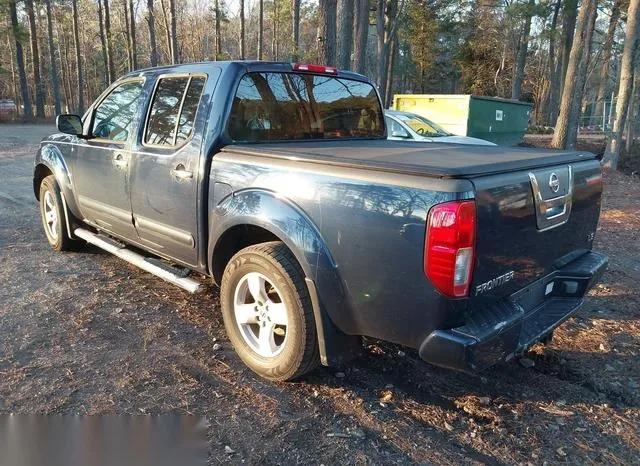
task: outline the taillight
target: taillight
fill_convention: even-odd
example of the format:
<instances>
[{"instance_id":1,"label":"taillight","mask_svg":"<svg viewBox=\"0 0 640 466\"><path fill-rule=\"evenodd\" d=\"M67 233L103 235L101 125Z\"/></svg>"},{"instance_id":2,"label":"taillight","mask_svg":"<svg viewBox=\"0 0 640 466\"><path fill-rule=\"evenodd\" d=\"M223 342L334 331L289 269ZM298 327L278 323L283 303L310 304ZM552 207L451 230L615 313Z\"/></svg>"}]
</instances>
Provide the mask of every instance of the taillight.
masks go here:
<instances>
[{"instance_id":1,"label":"taillight","mask_svg":"<svg viewBox=\"0 0 640 466\"><path fill-rule=\"evenodd\" d=\"M326 66L322 65L306 64L295 63L291 65L293 66L293 70L300 71L306 71L314 73L319 73L336 74L338 73L338 69L334 67Z\"/></svg>"},{"instance_id":2,"label":"taillight","mask_svg":"<svg viewBox=\"0 0 640 466\"><path fill-rule=\"evenodd\" d=\"M474 200L454 201L436 205L429 211L425 244L424 263L424 273L440 293L450 297L463 297L468 295L472 275L475 252L476 210Z\"/></svg>"}]
</instances>

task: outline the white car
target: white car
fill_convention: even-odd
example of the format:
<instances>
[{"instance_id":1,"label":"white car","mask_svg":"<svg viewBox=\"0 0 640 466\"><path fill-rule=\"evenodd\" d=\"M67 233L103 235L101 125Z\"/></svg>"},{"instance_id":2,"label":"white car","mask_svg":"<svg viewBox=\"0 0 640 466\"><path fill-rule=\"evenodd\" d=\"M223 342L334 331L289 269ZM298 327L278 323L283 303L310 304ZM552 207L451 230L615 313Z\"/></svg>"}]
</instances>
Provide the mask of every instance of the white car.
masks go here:
<instances>
[{"instance_id":1,"label":"white car","mask_svg":"<svg viewBox=\"0 0 640 466\"><path fill-rule=\"evenodd\" d=\"M455 136L433 122L419 115L407 112L387 110L385 113L385 120L387 127L388 135L388 139L393 140L400 140L420 142L441 142L461 144L476 145L496 146L496 144L482 139L465 136Z\"/></svg>"}]
</instances>

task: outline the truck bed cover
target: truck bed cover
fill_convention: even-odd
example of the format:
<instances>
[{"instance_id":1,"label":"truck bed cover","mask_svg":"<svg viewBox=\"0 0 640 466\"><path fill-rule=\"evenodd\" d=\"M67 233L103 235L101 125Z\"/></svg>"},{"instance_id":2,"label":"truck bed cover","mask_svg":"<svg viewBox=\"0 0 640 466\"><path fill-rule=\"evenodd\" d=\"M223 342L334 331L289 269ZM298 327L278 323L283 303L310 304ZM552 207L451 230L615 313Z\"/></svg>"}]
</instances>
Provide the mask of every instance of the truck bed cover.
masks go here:
<instances>
[{"instance_id":1,"label":"truck bed cover","mask_svg":"<svg viewBox=\"0 0 640 466\"><path fill-rule=\"evenodd\" d=\"M264 142L253 144L233 144L223 148L221 152L242 154L274 158L283 158L308 162L404 173L441 178L457 178L478 176L573 163L593 159L595 155L588 152L549 150L517 147L481 146L439 143L424 143L384 140L344 140L275 142Z\"/></svg>"}]
</instances>

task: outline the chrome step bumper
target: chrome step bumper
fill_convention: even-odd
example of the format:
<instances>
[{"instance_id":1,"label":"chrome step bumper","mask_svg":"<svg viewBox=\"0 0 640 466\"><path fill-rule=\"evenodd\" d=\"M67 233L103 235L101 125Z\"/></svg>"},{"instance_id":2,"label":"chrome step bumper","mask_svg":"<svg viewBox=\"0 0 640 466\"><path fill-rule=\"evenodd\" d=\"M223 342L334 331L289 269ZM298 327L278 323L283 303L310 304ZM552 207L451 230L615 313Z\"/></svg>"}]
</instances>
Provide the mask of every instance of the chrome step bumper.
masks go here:
<instances>
[{"instance_id":1,"label":"chrome step bumper","mask_svg":"<svg viewBox=\"0 0 640 466\"><path fill-rule=\"evenodd\" d=\"M476 372L519 354L548 335L580 308L585 294L601 277L608 263L608 257L595 252L588 252L574 261L533 283L509 297L484 308L473 310L465 325L451 329L432 331L419 348L420 358L435 365L468 372ZM537 295L539 299L532 300Z\"/></svg>"}]
</instances>

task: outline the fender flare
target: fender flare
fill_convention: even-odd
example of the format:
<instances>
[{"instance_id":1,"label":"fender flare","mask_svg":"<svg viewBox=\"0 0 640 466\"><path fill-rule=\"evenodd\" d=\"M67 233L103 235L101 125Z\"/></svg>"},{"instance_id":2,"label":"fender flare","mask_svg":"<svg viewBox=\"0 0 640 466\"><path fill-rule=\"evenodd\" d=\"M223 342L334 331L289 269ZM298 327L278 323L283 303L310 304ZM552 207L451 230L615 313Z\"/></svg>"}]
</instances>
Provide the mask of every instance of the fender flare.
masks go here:
<instances>
[{"instance_id":1,"label":"fender flare","mask_svg":"<svg viewBox=\"0 0 640 466\"><path fill-rule=\"evenodd\" d=\"M305 280L312 302L320 349L322 365L340 365L361 353L362 344L359 336L346 334L340 329L343 318L351 316L337 264L322 237L321 233L312 221L299 206L287 199L279 197L273 191L252 188L234 192L223 199L213 210L210 220L210 230L208 252L209 266L213 265L213 256L222 236L233 227L247 225L259 227L271 233L285 243L297 259L305 275Z\"/></svg>"},{"instance_id":2,"label":"fender flare","mask_svg":"<svg viewBox=\"0 0 640 466\"><path fill-rule=\"evenodd\" d=\"M211 215L208 251L209 264L211 265L214 252L223 234L233 227L243 225L251 225L265 229L283 241L293 253L300 264L306 276L315 280L320 267L337 270L337 265L315 225L303 211L298 206L286 199L280 198L272 191L251 188L235 192L222 200L215 208Z\"/></svg>"},{"instance_id":3,"label":"fender flare","mask_svg":"<svg viewBox=\"0 0 640 466\"><path fill-rule=\"evenodd\" d=\"M39 186L40 182L43 177L38 176L42 166L53 174L60 188L61 195L65 216L65 220L70 239L76 239L73 233L72 223L78 218L81 218L74 195L70 172L63 155L55 145L51 144L43 144L39 151L35 164L33 183L34 194L37 200L39 197Z\"/></svg>"}]
</instances>

